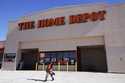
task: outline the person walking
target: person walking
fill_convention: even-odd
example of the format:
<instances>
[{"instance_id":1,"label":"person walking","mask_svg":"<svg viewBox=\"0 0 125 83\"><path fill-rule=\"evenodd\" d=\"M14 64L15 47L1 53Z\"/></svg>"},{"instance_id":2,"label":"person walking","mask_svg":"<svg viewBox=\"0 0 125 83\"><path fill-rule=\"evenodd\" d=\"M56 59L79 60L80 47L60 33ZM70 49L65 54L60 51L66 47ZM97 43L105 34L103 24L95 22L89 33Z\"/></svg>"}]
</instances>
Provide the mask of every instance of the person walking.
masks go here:
<instances>
[{"instance_id":1,"label":"person walking","mask_svg":"<svg viewBox=\"0 0 125 83\"><path fill-rule=\"evenodd\" d=\"M45 80L46 82L49 75L50 75L52 79L53 82L54 78L53 75L55 75L55 73L53 71L53 63L51 62L49 63L48 64L46 69L46 73Z\"/></svg>"}]
</instances>

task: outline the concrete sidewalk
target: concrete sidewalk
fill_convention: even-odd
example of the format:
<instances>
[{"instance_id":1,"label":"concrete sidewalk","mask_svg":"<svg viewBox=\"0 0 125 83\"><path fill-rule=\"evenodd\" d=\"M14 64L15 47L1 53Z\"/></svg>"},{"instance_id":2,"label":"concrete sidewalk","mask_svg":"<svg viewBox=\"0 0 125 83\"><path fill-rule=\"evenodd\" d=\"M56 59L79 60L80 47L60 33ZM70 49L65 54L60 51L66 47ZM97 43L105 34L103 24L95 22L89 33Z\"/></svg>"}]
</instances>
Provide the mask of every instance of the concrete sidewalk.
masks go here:
<instances>
[{"instance_id":1,"label":"concrete sidewalk","mask_svg":"<svg viewBox=\"0 0 125 83\"><path fill-rule=\"evenodd\" d=\"M103 73L97 73L81 72L63 72L55 71L56 75L55 76L55 80L53 81L52 82L50 78L49 77L47 82L45 82L45 83L125 83L125 74L119 74ZM45 78L45 76L46 72L44 71L0 71L0 83L44 83L44 82L43 81Z\"/></svg>"}]
</instances>

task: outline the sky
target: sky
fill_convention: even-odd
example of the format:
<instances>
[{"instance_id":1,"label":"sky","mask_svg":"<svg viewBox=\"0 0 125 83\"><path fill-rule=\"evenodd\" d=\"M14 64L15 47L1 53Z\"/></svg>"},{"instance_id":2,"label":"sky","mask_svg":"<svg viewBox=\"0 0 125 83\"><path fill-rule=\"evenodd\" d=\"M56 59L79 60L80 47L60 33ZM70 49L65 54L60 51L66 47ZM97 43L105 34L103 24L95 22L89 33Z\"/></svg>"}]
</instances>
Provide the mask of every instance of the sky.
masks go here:
<instances>
[{"instance_id":1,"label":"sky","mask_svg":"<svg viewBox=\"0 0 125 83\"><path fill-rule=\"evenodd\" d=\"M31 13L32 12L34 12L44 10L51 8L57 7L61 7L69 5L87 4L92 3L103 3L112 4L125 3L125 0L0 0L0 41L5 40L6 40L6 38L8 30L8 21L12 21L16 20L21 17L27 14L27 15Z\"/></svg>"}]
</instances>

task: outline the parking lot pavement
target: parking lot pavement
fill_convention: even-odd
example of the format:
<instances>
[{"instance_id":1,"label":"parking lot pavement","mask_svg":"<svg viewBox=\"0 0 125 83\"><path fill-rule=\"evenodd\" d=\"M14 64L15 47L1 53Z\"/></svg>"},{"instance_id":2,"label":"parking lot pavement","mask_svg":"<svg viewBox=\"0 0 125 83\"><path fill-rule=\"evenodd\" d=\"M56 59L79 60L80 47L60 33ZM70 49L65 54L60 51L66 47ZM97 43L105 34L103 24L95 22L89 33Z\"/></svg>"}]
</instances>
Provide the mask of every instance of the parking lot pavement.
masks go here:
<instances>
[{"instance_id":1,"label":"parking lot pavement","mask_svg":"<svg viewBox=\"0 0 125 83\"><path fill-rule=\"evenodd\" d=\"M55 71L56 75L55 76L55 80L53 81L52 82L50 77L49 76L48 81L45 82L48 83L125 83L125 74L119 74L103 73L98 73L82 72L63 72ZM46 72L44 71L1 71L0 69L0 83L44 83L45 76Z\"/></svg>"}]
</instances>

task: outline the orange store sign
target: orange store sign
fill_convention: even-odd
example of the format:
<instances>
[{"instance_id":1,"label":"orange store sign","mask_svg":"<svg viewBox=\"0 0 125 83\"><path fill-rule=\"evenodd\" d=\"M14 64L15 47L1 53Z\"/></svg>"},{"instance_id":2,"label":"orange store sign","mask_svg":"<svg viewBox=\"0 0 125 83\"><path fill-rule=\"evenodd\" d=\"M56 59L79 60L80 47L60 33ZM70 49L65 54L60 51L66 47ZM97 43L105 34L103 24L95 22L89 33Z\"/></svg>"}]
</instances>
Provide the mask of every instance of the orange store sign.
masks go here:
<instances>
[{"instance_id":1,"label":"orange store sign","mask_svg":"<svg viewBox=\"0 0 125 83\"><path fill-rule=\"evenodd\" d=\"M51 18L38 20L36 24L35 21L22 22L18 24L20 30L24 30L31 29L35 28L35 24L37 28L44 28L48 27L57 26L65 25L66 24L65 21L65 17L64 16L62 17ZM90 21L94 22L100 20L101 21L105 20L105 17L106 11L104 10L101 11L89 13L86 13L74 15L70 15L69 18L69 24L70 24L85 23Z\"/></svg>"}]
</instances>

